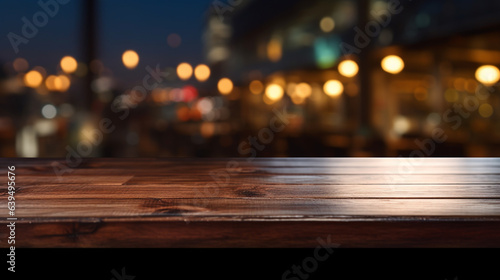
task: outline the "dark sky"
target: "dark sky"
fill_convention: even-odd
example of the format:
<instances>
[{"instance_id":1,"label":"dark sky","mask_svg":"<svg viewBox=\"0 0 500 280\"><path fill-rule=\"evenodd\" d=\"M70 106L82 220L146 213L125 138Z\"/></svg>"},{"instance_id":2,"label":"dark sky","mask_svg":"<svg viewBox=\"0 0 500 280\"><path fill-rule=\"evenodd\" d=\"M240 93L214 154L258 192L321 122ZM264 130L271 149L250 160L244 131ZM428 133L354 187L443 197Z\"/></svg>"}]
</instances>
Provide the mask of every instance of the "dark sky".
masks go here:
<instances>
[{"instance_id":1,"label":"dark sky","mask_svg":"<svg viewBox=\"0 0 500 280\"><path fill-rule=\"evenodd\" d=\"M140 81L145 74L144 68L148 65L153 66L159 63L161 67L175 66L183 60L194 65L204 62L203 56L202 33L206 19L206 13L212 2L211 0L169 1L139 0L97 0L99 8L98 18L99 40L98 55L105 65L113 71L114 76L123 81ZM35 36L26 44L20 44L18 55L14 51L7 36L9 31L22 36L23 16L33 22L33 15L42 10L36 1L10 1L0 0L0 33L2 37L0 44L0 62L4 63L13 61L17 57L27 58L31 67L38 65L45 67L49 73L55 73L60 59L65 55L71 55L78 59L82 58L81 33L81 20L82 0L70 0L66 5L60 5L59 10L53 17L49 17L47 24L39 28ZM128 49L134 49L140 54L140 63L136 69L128 70L121 64L121 54ZM167 45L167 36L172 33L178 33L182 39L182 44L177 49ZM51 0L41 0L47 2Z\"/></svg>"}]
</instances>

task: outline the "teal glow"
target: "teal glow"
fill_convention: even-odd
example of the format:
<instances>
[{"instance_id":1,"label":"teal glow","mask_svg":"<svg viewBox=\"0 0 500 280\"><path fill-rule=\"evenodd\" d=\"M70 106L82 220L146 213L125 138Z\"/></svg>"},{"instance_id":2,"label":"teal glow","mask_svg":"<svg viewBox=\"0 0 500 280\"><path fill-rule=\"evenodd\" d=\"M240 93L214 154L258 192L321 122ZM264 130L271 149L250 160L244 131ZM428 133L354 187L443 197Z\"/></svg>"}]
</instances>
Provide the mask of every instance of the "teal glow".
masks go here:
<instances>
[{"instance_id":1,"label":"teal glow","mask_svg":"<svg viewBox=\"0 0 500 280\"><path fill-rule=\"evenodd\" d=\"M325 37L317 38L314 42L314 53L316 65L320 68L323 69L329 68L335 65L339 57L340 53L339 46L341 41L336 37Z\"/></svg>"}]
</instances>

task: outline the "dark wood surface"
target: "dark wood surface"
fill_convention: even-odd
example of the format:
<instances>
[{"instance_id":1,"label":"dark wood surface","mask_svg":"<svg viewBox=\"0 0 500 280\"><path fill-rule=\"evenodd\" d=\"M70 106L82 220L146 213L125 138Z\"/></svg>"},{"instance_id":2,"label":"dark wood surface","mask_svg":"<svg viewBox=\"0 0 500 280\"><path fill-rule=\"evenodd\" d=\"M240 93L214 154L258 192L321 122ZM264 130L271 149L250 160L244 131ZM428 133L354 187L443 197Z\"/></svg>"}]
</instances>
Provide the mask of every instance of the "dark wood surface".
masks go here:
<instances>
[{"instance_id":1,"label":"dark wood surface","mask_svg":"<svg viewBox=\"0 0 500 280\"><path fill-rule=\"evenodd\" d=\"M318 238L330 238L342 247L500 247L500 158L429 158L412 161L406 158L260 158L251 160L243 159L86 159L77 167L59 177L54 172L54 163L67 164L64 159L12 159L4 158L0 160L5 175L0 194L0 219L4 230L0 230L0 241L7 238L7 166L16 165L16 247L316 247ZM7 247L8 243L1 241L2 247Z\"/></svg>"}]
</instances>

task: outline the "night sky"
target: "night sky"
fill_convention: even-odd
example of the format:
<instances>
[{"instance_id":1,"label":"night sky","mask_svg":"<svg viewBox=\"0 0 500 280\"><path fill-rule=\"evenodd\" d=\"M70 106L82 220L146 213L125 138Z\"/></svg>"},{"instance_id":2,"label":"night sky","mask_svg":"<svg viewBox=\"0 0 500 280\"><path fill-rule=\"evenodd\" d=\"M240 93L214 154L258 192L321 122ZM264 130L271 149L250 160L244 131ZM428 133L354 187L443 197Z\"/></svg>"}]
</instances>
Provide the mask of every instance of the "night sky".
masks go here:
<instances>
[{"instance_id":1,"label":"night sky","mask_svg":"<svg viewBox=\"0 0 500 280\"><path fill-rule=\"evenodd\" d=\"M158 64L162 67L175 67L180 62L185 61L194 65L204 62L203 53L202 34L206 21L206 14L212 2L211 0L170 1L136 0L108 0L98 1L99 11L97 18L99 34L98 58L111 70L116 78L125 83L140 81L146 73L144 69L147 65L154 66ZM20 44L18 55L14 51L7 36L9 31L22 36L21 28L25 25L21 19L25 17L32 21L34 14L43 9L34 1L2 1L0 3L0 33L2 37L0 44L0 63L11 62L17 57L22 57L27 59L31 67L39 65L45 67L49 73L56 73L60 59L66 55L71 55L78 60L82 58L83 51L81 42L82 24L82 0L70 0L66 5L60 5L59 10L54 17L49 18L48 23L39 29L37 34L26 44ZM128 70L122 65L121 58L122 52L128 49L134 49L140 56L140 64L133 70ZM167 44L167 36L172 33L178 33L183 40L179 47L173 48Z\"/></svg>"}]
</instances>

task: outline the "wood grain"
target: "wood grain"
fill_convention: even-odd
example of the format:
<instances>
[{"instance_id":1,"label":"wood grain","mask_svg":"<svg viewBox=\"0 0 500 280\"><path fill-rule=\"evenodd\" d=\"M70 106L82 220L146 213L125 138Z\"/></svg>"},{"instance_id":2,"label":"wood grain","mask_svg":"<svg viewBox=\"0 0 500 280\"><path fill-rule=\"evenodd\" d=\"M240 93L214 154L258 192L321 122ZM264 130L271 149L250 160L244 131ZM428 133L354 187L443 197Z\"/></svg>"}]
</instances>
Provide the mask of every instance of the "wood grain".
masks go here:
<instances>
[{"instance_id":1,"label":"wood grain","mask_svg":"<svg viewBox=\"0 0 500 280\"><path fill-rule=\"evenodd\" d=\"M453 184L447 185L434 185L430 186L420 185L277 185L255 184L227 185L220 185L214 182L206 183L166 184L120 185L106 185L105 189L101 185L85 184L50 184L21 186L16 191L24 199L39 199L50 200L79 198L92 199L137 198L252 198L267 198L271 199L282 198L298 199L303 198L321 198L325 199L344 198L469 198L500 199L499 187L495 184L485 185L470 184L466 185ZM0 198L7 197L7 191L3 190L0 194Z\"/></svg>"},{"instance_id":2,"label":"wood grain","mask_svg":"<svg viewBox=\"0 0 500 280\"><path fill-rule=\"evenodd\" d=\"M64 159L1 158L0 163L6 175L6 166L16 165L16 207L17 247L315 247L317 238L332 235L342 247L500 247L500 158L328 158L176 159L115 158L85 159L75 168L68 168ZM7 190L5 186L0 190L0 209L7 209ZM1 211L0 224L7 224L8 211ZM56 176L54 166L67 168L62 176ZM7 231L0 231L0 241L7 237Z\"/></svg>"}]
</instances>

